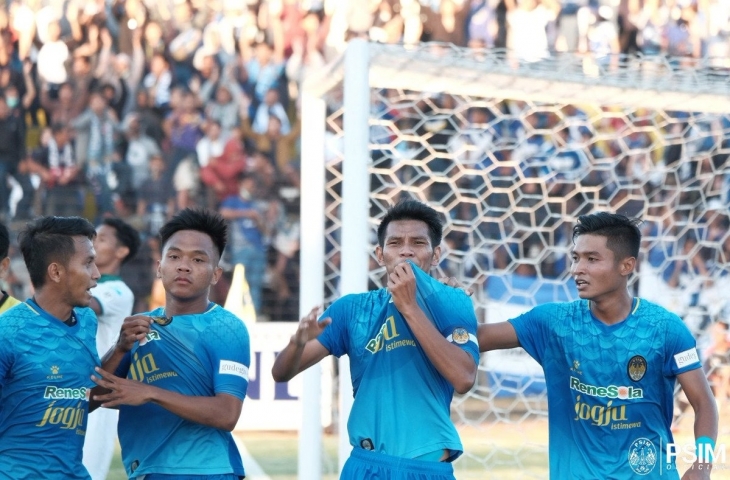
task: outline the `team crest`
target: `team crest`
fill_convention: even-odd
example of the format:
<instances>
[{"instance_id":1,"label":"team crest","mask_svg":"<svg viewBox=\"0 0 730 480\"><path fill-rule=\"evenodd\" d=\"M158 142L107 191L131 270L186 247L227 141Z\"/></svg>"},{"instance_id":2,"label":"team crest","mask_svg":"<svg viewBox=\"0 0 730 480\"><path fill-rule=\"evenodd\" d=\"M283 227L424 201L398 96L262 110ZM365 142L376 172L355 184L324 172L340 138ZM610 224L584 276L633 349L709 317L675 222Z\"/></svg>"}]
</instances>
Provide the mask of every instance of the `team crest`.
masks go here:
<instances>
[{"instance_id":1,"label":"team crest","mask_svg":"<svg viewBox=\"0 0 730 480\"><path fill-rule=\"evenodd\" d=\"M657 462L658 458L657 450L654 444L649 440L645 438L639 438L633 442L629 448L628 457L630 468L638 475L647 475L653 470Z\"/></svg>"},{"instance_id":2,"label":"team crest","mask_svg":"<svg viewBox=\"0 0 730 480\"><path fill-rule=\"evenodd\" d=\"M51 372L53 375L57 375L59 373L60 369L58 366L54 365L50 367Z\"/></svg>"},{"instance_id":3,"label":"team crest","mask_svg":"<svg viewBox=\"0 0 730 480\"><path fill-rule=\"evenodd\" d=\"M647 368L647 363L645 359L640 355L636 355L630 359L627 366L627 370L629 378L633 381L637 382L641 380L644 376L646 372Z\"/></svg>"},{"instance_id":4,"label":"team crest","mask_svg":"<svg viewBox=\"0 0 730 480\"><path fill-rule=\"evenodd\" d=\"M173 317L160 316L151 316L152 320L157 324L161 326L166 326L170 324L173 319Z\"/></svg>"},{"instance_id":5,"label":"team crest","mask_svg":"<svg viewBox=\"0 0 730 480\"><path fill-rule=\"evenodd\" d=\"M466 344L469 340L469 335L466 329L460 327L453 330L451 337L453 342L457 344L462 345Z\"/></svg>"}]
</instances>

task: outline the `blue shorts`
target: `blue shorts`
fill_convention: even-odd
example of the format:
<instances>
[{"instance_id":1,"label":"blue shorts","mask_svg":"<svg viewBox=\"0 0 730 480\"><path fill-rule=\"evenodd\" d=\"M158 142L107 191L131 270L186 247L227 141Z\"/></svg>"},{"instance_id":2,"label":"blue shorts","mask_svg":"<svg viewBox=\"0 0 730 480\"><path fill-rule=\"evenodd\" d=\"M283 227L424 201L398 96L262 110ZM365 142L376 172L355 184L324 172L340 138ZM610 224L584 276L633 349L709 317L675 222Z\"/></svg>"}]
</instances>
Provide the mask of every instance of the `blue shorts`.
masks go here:
<instances>
[{"instance_id":1,"label":"blue shorts","mask_svg":"<svg viewBox=\"0 0 730 480\"><path fill-rule=\"evenodd\" d=\"M341 480L455 480L452 463L448 463L401 458L359 448L354 448L344 466L339 479Z\"/></svg>"}]
</instances>

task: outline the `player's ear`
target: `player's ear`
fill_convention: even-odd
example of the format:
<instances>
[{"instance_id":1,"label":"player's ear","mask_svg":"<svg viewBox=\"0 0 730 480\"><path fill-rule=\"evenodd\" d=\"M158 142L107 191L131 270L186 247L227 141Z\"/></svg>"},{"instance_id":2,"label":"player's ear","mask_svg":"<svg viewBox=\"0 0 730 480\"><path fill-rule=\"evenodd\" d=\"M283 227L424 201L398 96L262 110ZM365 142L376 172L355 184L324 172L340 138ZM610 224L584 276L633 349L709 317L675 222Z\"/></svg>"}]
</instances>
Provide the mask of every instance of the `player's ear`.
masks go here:
<instances>
[{"instance_id":1,"label":"player's ear","mask_svg":"<svg viewBox=\"0 0 730 480\"><path fill-rule=\"evenodd\" d=\"M437 266L440 262L442 250L441 252L441 246L439 245L434 248L433 252L433 256L431 262L431 266Z\"/></svg>"},{"instance_id":2,"label":"player's ear","mask_svg":"<svg viewBox=\"0 0 730 480\"><path fill-rule=\"evenodd\" d=\"M0 262L0 278L4 278L7 274L9 272L10 266L10 257L6 257L1 261Z\"/></svg>"},{"instance_id":3,"label":"player's ear","mask_svg":"<svg viewBox=\"0 0 730 480\"><path fill-rule=\"evenodd\" d=\"M115 256L117 256L115 257L121 261L123 261L125 257L129 254L129 248L125 246L121 246L116 249Z\"/></svg>"},{"instance_id":4,"label":"player's ear","mask_svg":"<svg viewBox=\"0 0 730 480\"><path fill-rule=\"evenodd\" d=\"M385 264L383 256L383 250L381 246L377 245L375 249L375 252L378 263L381 268Z\"/></svg>"},{"instance_id":5,"label":"player's ear","mask_svg":"<svg viewBox=\"0 0 730 480\"><path fill-rule=\"evenodd\" d=\"M65 270L64 266L56 262L53 262L48 265L47 270L47 274L50 280L56 283L60 282L62 277Z\"/></svg>"},{"instance_id":6,"label":"player's ear","mask_svg":"<svg viewBox=\"0 0 730 480\"><path fill-rule=\"evenodd\" d=\"M636 264L636 257L628 257L620 261L620 272L622 276L627 276L631 274L635 270Z\"/></svg>"},{"instance_id":7,"label":"player's ear","mask_svg":"<svg viewBox=\"0 0 730 480\"><path fill-rule=\"evenodd\" d=\"M214 269L213 275L210 284L213 285L217 284L222 275L223 271L222 267L216 266Z\"/></svg>"}]
</instances>

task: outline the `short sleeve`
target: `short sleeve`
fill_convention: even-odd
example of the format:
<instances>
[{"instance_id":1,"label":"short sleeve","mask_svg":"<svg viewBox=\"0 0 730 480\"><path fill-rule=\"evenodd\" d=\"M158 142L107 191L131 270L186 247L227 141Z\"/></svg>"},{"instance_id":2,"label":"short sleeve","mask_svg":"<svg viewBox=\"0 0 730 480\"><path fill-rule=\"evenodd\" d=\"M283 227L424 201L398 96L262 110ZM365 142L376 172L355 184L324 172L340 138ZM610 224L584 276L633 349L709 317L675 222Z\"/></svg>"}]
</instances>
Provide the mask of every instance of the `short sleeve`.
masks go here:
<instances>
[{"instance_id":1,"label":"short sleeve","mask_svg":"<svg viewBox=\"0 0 730 480\"><path fill-rule=\"evenodd\" d=\"M447 286L443 287L424 298L421 308L431 317L439 331L449 342L456 345L471 355L477 365L479 361L479 350L477 336L477 321L471 300L463 291Z\"/></svg>"},{"instance_id":2,"label":"short sleeve","mask_svg":"<svg viewBox=\"0 0 730 480\"><path fill-rule=\"evenodd\" d=\"M545 351L550 334L549 329L549 320L554 313L554 304L547 304L538 306L519 316L509 321L515 329L520 346L533 358L542 366L543 360L543 352Z\"/></svg>"},{"instance_id":3,"label":"short sleeve","mask_svg":"<svg viewBox=\"0 0 730 480\"><path fill-rule=\"evenodd\" d=\"M696 341L687 327L678 316L671 315L668 321L667 328L667 336L665 344L665 354L664 375L670 377L674 377L682 373L702 367L696 344Z\"/></svg>"},{"instance_id":4,"label":"short sleeve","mask_svg":"<svg viewBox=\"0 0 730 480\"><path fill-rule=\"evenodd\" d=\"M351 317L354 296L348 295L336 301L321 315L320 320L326 318L331 318L331 324L327 326L317 339L332 355L339 357L346 354L349 350L348 322L353 321Z\"/></svg>"},{"instance_id":5,"label":"short sleeve","mask_svg":"<svg viewBox=\"0 0 730 480\"><path fill-rule=\"evenodd\" d=\"M217 333L204 336L209 339L206 346L213 370L213 385L215 394L224 393L234 396L243 401L245 397L249 381L250 353L250 344L248 331L244 323L236 317L224 317L209 331Z\"/></svg>"}]
</instances>

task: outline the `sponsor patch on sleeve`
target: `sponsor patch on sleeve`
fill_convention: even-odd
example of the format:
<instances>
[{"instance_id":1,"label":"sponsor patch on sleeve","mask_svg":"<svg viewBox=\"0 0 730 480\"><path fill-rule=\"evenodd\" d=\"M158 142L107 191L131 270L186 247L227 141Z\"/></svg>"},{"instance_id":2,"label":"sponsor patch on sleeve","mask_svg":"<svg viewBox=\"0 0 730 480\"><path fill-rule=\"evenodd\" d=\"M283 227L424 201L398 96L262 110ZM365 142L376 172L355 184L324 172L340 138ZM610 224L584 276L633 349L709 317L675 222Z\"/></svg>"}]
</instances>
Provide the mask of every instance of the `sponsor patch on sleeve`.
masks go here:
<instances>
[{"instance_id":1,"label":"sponsor patch on sleeve","mask_svg":"<svg viewBox=\"0 0 730 480\"><path fill-rule=\"evenodd\" d=\"M249 377L249 369L247 366L237 362L226 360L221 360L219 368L219 374L225 374L238 376L248 381Z\"/></svg>"},{"instance_id":2,"label":"sponsor patch on sleeve","mask_svg":"<svg viewBox=\"0 0 730 480\"><path fill-rule=\"evenodd\" d=\"M686 366L699 362L699 359L696 348L692 348L674 355L675 362L678 368L683 368Z\"/></svg>"}]
</instances>

